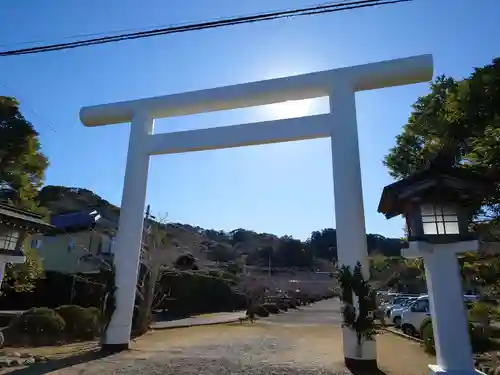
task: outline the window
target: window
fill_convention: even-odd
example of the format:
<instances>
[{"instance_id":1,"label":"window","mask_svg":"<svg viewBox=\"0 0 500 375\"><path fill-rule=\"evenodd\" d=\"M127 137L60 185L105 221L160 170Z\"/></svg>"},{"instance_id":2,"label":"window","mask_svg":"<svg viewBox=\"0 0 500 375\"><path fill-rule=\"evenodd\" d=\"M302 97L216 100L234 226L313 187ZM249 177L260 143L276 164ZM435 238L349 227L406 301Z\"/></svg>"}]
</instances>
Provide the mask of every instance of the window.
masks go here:
<instances>
[{"instance_id":1,"label":"window","mask_svg":"<svg viewBox=\"0 0 500 375\"><path fill-rule=\"evenodd\" d=\"M414 301L413 299L409 299L405 301L402 303L402 306L407 306L411 305Z\"/></svg>"},{"instance_id":2,"label":"window","mask_svg":"<svg viewBox=\"0 0 500 375\"><path fill-rule=\"evenodd\" d=\"M427 312L429 308L429 300L427 299L420 299L422 300L417 300L414 304L412 310L415 312Z\"/></svg>"},{"instance_id":3,"label":"window","mask_svg":"<svg viewBox=\"0 0 500 375\"><path fill-rule=\"evenodd\" d=\"M115 241L115 237L113 235L110 239L109 244L109 253L112 253L113 247Z\"/></svg>"},{"instance_id":4,"label":"window","mask_svg":"<svg viewBox=\"0 0 500 375\"><path fill-rule=\"evenodd\" d=\"M31 240L30 247L33 249L39 249L41 247L42 241L43 240L35 238Z\"/></svg>"},{"instance_id":5,"label":"window","mask_svg":"<svg viewBox=\"0 0 500 375\"><path fill-rule=\"evenodd\" d=\"M16 250L16 247L18 242L19 236L19 232L11 230L0 231L0 248L4 250L12 250L10 251Z\"/></svg>"},{"instance_id":6,"label":"window","mask_svg":"<svg viewBox=\"0 0 500 375\"><path fill-rule=\"evenodd\" d=\"M68 252L74 250L76 247L76 243L74 238L70 238L68 245Z\"/></svg>"},{"instance_id":7,"label":"window","mask_svg":"<svg viewBox=\"0 0 500 375\"><path fill-rule=\"evenodd\" d=\"M102 252L103 245L102 240L102 238L99 238L99 241L97 249L97 255L100 255Z\"/></svg>"},{"instance_id":8,"label":"window","mask_svg":"<svg viewBox=\"0 0 500 375\"><path fill-rule=\"evenodd\" d=\"M459 234L459 227L457 215L454 209L450 207L426 204L421 206L421 214L423 226L423 231L425 235L442 235Z\"/></svg>"}]
</instances>

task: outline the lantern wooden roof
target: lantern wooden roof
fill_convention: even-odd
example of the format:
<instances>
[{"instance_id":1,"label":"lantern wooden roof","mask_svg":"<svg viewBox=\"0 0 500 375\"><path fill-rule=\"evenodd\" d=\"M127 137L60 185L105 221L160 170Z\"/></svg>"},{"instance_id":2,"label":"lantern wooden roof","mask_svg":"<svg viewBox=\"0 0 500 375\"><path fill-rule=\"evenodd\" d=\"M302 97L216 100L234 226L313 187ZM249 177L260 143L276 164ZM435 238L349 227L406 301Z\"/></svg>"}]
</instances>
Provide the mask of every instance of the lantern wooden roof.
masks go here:
<instances>
[{"instance_id":1,"label":"lantern wooden roof","mask_svg":"<svg viewBox=\"0 0 500 375\"><path fill-rule=\"evenodd\" d=\"M408 204L423 201L427 201L438 198L440 202L459 203L465 205L472 202L486 198L494 192L496 187L495 182L489 178L471 171L465 167L451 167L445 168L436 166L432 166L426 170L417 173L406 178L384 187L378 208L378 212L384 214L388 219L405 213L405 210Z\"/></svg>"},{"instance_id":2,"label":"lantern wooden roof","mask_svg":"<svg viewBox=\"0 0 500 375\"><path fill-rule=\"evenodd\" d=\"M0 225L4 225L9 227L18 228L24 230L28 232L45 232L53 228L53 226L42 219L42 216L29 211L20 209L9 205L4 204L0 204Z\"/></svg>"}]
</instances>

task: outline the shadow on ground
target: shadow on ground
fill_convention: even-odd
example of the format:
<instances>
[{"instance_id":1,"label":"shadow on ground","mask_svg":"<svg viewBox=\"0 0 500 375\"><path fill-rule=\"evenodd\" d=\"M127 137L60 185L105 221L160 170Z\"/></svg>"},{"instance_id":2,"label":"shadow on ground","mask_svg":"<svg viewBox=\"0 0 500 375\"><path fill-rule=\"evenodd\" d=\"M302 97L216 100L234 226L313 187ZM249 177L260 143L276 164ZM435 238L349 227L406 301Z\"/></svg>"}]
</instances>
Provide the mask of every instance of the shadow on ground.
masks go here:
<instances>
[{"instance_id":1,"label":"shadow on ground","mask_svg":"<svg viewBox=\"0 0 500 375\"><path fill-rule=\"evenodd\" d=\"M388 374L379 368L373 369L367 370L369 369L362 369L351 366L347 366L347 369L354 375L386 375Z\"/></svg>"},{"instance_id":2,"label":"shadow on ground","mask_svg":"<svg viewBox=\"0 0 500 375\"><path fill-rule=\"evenodd\" d=\"M101 350L97 348L82 353L66 357L65 358L49 360L46 362L35 363L26 367L15 369L7 373L10 375L38 375L47 374L51 372L59 370L76 365L104 358L112 354Z\"/></svg>"}]
</instances>

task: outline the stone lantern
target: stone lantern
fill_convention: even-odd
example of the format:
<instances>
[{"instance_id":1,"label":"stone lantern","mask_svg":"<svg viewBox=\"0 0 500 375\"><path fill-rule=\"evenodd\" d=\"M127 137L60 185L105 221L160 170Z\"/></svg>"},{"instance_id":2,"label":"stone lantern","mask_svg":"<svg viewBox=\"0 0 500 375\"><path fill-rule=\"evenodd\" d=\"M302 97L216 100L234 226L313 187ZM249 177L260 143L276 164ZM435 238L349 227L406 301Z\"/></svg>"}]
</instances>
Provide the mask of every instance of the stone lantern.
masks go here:
<instances>
[{"instance_id":1,"label":"stone lantern","mask_svg":"<svg viewBox=\"0 0 500 375\"><path fill-rule=\"evenodd\" d=\"M469 231L469 220L471 215L483 199L491 195L495 191L496 183L485 176L474 173L465 167L445 167L434 161L429 168L385 187L377 210L389 219L399 215L405 216L408 233L409 248L402 251L404 257L422 257L424 261L436 351L437 365L429 365L431 373L471 374L475 372L468 330L464 296L457 257L458 253L478 251L479 246L477 236Z\"/></svg>"}]
</instances>

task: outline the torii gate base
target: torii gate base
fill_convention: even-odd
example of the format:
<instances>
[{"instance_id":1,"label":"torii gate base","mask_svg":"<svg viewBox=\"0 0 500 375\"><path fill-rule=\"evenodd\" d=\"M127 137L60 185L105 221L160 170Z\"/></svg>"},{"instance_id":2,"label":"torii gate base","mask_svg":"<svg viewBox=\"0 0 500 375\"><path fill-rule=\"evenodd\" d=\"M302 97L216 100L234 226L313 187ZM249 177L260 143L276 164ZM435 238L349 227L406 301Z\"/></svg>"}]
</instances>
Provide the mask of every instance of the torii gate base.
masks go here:
<instances>
[{"instance_id":1,"label":"torii gate base","mask_svg":"<svg viewBox=\"0 0 500 375\"><path fill-rule=\"evenodd\" d=\"M428 81L432 79L433 65L431 54L270 80L150 98L82 108L79 116L86 127L131 122L131 127L118 233L114 247L116 274L116 309L106 333L105 342L106 349L128 349L129 343L138 269L149 162L150 155L179 153L329 137L331 138L338 255L339 264L353 266L359 261L366 265L367 254L355 101L355 92ZM292 100L315 98L329 96L330 113L305 117L161 134L153 134L153 119L270 104ZM348 364L355 362L376 365L375 342L365 344L360 352L353 343L355 339L354 331L343 329L344 355Z\"/></svg>"}]
</instances>

